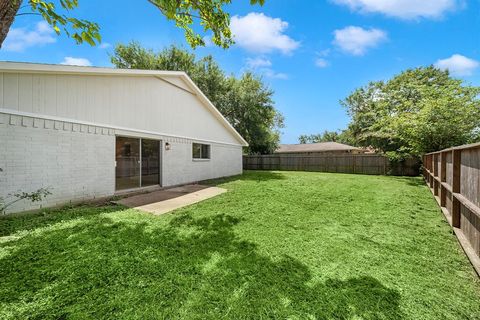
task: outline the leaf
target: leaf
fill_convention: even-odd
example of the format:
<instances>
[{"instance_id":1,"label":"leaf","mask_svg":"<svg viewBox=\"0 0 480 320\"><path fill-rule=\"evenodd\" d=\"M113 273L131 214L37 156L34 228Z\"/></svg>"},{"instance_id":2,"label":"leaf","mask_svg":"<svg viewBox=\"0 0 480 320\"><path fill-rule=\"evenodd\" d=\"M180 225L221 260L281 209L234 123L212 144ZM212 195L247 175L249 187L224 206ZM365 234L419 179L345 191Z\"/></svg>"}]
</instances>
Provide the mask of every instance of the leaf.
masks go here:
<instances>
[{"instance_id":1,"label":"leaf","mask_svg":"<svg viewBox=\"0 0 480 320\"><path fill-rule=\"evenodd\" d=\"M29 3L33 12L39 13L58 35L63 31L68 36L73 38L78 45L85 42L93 46L101 42L100 29L98 24L86 20L82 20L59 13L54 3L40 0L29 0ZM78 7L78 0L60 0L59 2L61 7L68 12ZM74 30L78 30L78 32L71 32Z\"/></svg>"}]
</instances>

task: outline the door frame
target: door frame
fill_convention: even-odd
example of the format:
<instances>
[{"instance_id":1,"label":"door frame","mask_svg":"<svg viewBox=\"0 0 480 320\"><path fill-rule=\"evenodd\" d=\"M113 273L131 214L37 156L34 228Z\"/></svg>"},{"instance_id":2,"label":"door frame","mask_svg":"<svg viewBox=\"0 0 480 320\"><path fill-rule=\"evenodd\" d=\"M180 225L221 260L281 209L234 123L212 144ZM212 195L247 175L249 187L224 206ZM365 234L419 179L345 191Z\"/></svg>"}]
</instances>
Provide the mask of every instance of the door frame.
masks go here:
<instances>
[{"instance_id":1,"label":"door frame","mask_svg":"<svg viewBox=\"0 0 480 320\"><path fill-rule=\"evenodd\" d=\"M122 135L115 135L115 150L114 157L115 169L117 164L116 153L116 142L117 138L125 138L138 139L139 143L139 187L124 189L116 189L116 170L115 170L114 189L115 193L121 193L146 189L152 189L163 186L163 144L163 139L143 138L138 136L134 136L126 135L120 134ZM159 161L159 171L158 175L159 183L155 185L146 186L142 186L142 167L143 163L142 154L142 140L152 140L158 142L159 150L159 155L158 153Z\"/></svg>"}]
</instances>

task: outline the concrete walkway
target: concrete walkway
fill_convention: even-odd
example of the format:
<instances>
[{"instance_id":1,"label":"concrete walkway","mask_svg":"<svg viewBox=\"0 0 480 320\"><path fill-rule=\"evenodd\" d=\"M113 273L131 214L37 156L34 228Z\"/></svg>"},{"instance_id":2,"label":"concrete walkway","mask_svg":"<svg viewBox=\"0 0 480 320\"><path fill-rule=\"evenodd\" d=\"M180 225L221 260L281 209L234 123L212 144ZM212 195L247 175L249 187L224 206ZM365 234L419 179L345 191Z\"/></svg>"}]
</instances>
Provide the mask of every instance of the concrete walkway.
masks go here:
<instances>
[{"instance_id":1,"label":"concrete walkway","mask_svg":"<svg viewBox=\"0 0 480 320\"><path fill-rule=\"evenodd\" d=\"M159 215L199 202L226 192L227 190L222 188L199 185L188 185L184 186L142 194L129 197L113 202L118 204Z\"/></svg>"}]
</instances>

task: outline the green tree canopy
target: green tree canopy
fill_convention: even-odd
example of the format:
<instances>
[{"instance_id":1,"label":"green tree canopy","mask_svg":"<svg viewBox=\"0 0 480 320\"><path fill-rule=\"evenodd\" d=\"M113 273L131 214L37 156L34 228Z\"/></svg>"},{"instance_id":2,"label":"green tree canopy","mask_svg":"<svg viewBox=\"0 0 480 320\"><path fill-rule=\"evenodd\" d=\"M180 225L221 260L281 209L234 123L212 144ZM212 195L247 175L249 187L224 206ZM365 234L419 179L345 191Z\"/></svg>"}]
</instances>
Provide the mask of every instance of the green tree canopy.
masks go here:
<instances>
[{"instance_id":1,"label":"green tree canopy","mask_svg":"<svg viewBox=\"0 0 480 320\"><path fill-rule=\"evenodd\" d=\"M313 143L326 142L335 142L347 144L354 144L355 142L351 135L349 130L330 131L326 130L322 133L318 134L300 135L298 139L301 144Z\"/></svg>"},{"instance_id":2,"label":"green tree canopy","mask_svg":"<svg viewBox=\"0 0 480 320\"><path fill-rule=\"evenodd\" d=\"M211 42L226 49L234 42L230 29L230 15L224 8L233 0L146 0L162 12L167 19L175 22L176 26L184 30L186 40L192 48L205 45L205 41L201 34L193 29L200 27L204 33L212 32ZM0 0L0 48L3 43L15 18L24 15L40 15L52 26L56 33L60 34L62 29L67 36L72 37L78 43L88 42L92 46L101 41L99 24L90 21L76 18L71 15L71 11L79 6L79 0L60 0L56 1L34 0ZM250 0L250 4L264 4L264 0ZM133 1L128 5L134 5Z\"/></svg>"},{"instance_id":3,"label":"green tree canopy","mask_svg":"<svg viewBox=\"0 0 480 320\"><path fill-rule=\"evenodd\" d=\"M264 84L261 78L248 71L238 78L233 75L226 75L211 55L198 59L191 53L186 50L173 46L158 52L145 49L137 43L133 42L127 45L118 44L110 60L116 67L124 68L181 71L185 71L223 115L246 140L249 144L248 152L264 154L273 152L279 144L280 130L283 126L283 117L275 107L272 97L274 92Z\"/></svg>"},{"instance_id":4,"label":"green tree canopy","mask_svg":"<svg viewBox=\"0 0 480 320\"><path fill-rule=\"evenodd\" d=\"M435 151L454 146L478 141L480 126L480 103L479 98L480 88L467 85L462 80L451 78L448 72L430 66L407 70L387 81L372 82L366 86L358 89L341 102L346 108L352 120L349 126L349 130L359 145L366 146L372 146L386 153L393 159L403 159L410 156L419 156L425 153Z\"/></svg>"}]
</instances>

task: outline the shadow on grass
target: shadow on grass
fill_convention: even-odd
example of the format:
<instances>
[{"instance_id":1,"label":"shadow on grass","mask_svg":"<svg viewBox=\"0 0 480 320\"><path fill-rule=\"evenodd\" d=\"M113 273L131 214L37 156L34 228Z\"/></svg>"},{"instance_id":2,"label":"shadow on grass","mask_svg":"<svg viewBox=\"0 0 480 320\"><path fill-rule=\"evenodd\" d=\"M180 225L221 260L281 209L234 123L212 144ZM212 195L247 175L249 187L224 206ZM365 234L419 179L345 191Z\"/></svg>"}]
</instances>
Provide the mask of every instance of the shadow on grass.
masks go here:
<instances>
[{"instance_id":1,"label":"shadow on grass","mask_svg":"<svg viewBox=\"0 0 480 320\"><path fill-rule=\"evenodd\" d=\"M408 185L416 187L421 187L426 186L425 182L422 177L404 177L392 176L392 179L394 179L398 181L400 181Z\"/></svg>"},{"instance_id":2,"label":"shadow on grass","mask_svg":"<svg viewBox=\"0 0 480 320\"><path fill-rule=\"evenodd\" d=\"M66 207L59 209L47 209L41 212L35 212L15 214L0 216L0 237L7 236L14 233L22 231L28 231L52 225L70 220L81 218L87 218L91 216L95 217L102 213L114 212L124 207L121 206L96 206L86 204L84 205L78 205L71 207ZM59 214L67 210L69 214Z\"/></svg>"},{"instance_id":3,"label":"shadow on grass","mask_svg":"<svg viewBox=\"0 0 480 320\"><path fill-rule=\"evenodd\" d=\"M65 214L58 224L39 222L44 229L34 231L20 239L0 242L1 257L0 262L0 312L1 318L36 318L40 319L61 318L144 318L219 319L285 318L289 317L327 319L363 318L368 319L402 319L399 307L400 293L386 287L372 277L351 278L346 280L330 279L312 284L312 275L307 266L297 259L287 256L276 259L257 253L256 244L237 238L233 228L242 221L234 217L222 214L204 218L195 218L187 214L178 215L167 223L163 220L129 211L112 214L109 208L82 217Z\"/></svg>"}]
</instances>

